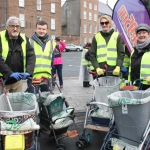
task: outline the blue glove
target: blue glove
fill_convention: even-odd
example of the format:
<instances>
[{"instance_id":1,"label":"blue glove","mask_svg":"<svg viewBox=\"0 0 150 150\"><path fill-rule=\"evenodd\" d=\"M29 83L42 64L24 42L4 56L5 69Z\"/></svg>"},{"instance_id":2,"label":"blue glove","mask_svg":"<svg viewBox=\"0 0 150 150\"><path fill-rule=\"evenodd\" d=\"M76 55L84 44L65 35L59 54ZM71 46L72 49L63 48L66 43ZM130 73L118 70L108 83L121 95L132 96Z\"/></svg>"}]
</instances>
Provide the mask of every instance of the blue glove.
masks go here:
<instances>
[{"instance_id":1,"label":"blue glove","mask_svg":"<svg viewBox=\"0 0 150 150\"><path fill-rule=\"evenodd\" d=\"M25 79L23 80L27 79L28 76L29 78L30 74L26 72L24 73L20 73L22 77L22 79Z\"/></svg>"},{"instance_id":2,"label":"blue glove","mask_svg":"<svg viewBox=\"0 0 150 150\"><path fill-rule=\"evenodd\" d=\"M122 66L121 68L121 72L126 73L128 71L126 67Z\"/></svg>"},{"instance_id":3,"label":"blue glove","mask_svg":"<svg viewBox=\"0 0 150 150\"><path fill-rule=\"evenodd\" d=\"M17 81L22 79L22 77L20 73L16 72L14 74L13 72L10 76L11 78L15 78Z\"/></svg>"}]
</instances>

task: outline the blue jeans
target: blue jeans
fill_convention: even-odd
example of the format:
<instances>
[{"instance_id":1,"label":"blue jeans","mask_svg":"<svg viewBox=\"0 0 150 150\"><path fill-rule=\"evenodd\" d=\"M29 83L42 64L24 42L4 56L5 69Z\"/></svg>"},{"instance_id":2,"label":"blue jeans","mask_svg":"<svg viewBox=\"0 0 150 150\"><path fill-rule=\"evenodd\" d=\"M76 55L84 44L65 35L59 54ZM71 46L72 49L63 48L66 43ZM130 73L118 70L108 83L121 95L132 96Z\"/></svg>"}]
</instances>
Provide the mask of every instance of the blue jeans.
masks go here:
<instances>
[{"instance_id":1,"label":"blue jeans","mask_svg":"<svg viewBox=\"0 0 150 150\"><path fill-rule=\"evenodd\" d=\"M47 92L50 91L50 87L49 87L49 84L35 85L35 87L34 87L31 85L32 80L30 79L27 80L27 84L29 88L28 91L29 93L33 93L36 94L39 93L39 89L41 92ZM47 82L47 79L43 79L41 82ZM30 87L29 87L30 86Z\"/></svg>"},{"instance_id":2,"label":"blue jeans","mask_svg":"<svg viewBox=\"0 0 150 150\"><path fill-rule=\"evenodd\" d=\"M62 72L63 65L61 64L57 65L54 65L52 68L52 75L56 74L56 70L58 75L59 80L59 84L62 85L63 85Z\"/></svg>"}]
</instances>

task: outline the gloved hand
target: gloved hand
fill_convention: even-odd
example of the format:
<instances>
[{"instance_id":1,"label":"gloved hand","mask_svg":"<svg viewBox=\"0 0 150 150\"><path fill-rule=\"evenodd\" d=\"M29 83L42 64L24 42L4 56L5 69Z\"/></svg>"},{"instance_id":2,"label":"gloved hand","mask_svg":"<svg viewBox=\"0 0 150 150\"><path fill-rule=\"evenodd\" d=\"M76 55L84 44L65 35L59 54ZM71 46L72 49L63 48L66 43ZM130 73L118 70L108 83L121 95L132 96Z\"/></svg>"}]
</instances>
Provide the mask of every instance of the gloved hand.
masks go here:
<instances>
[{"instance_id":1,"label":"gloved hand","mask_svg":"<svg viewBox=\"0 0 150 150\"><path fill-rule=\"evenodd\" d=\"M20 73L17 72L13 73L9 76L16 79L17 81L22 79L22 77Z\"/></svg>"},{"instance_id":2,"label":"gloved hand","mask_svg":"<svg viewBox=\"0 0 150 150\"><path fill-rule=\"evenodd\" d=\"M121 67L121 72L126 73L128 71L126 67L124 66Z\"/></svg>"},{"instance_id":3,"label":"gloved hand","mask_svg":"<svg viewBox=\"0 0 150 150\"><path fill-rule=\"evenodd\" d=\"M113 75L117 75L117 77L120 73L120 68L121 67L117 66L116 67L113 71Z\"/></svg>"},{"instance_id":4,"label":"gloved hand","mask_svg":"<svg viewBox=\"0 0 150 150\"><path fill-rule=\"evenodd\" d=\"M150 83L150 76L149 75L146 79L146 83L147 81L149 85Z\"/></svg>"},{"instance_id":5,"label":"gloved hand","mask_svg":"<svg viewBox=\"0 0 150 150\"><path fill-rule=\"evenodd\" d=\"M98 75L104 75L104 70L100 68L97 68L96 71Z\"/></svg>"},{"instance_id":6,"label":"gloved hand","mask_svg":"<svg viewBox=\"0 0 150 150\"><path fill-rule=\"evenodd\" d=\"M25 79L23 80L27 79L28 76L29 78L30 74L26 72L24 73L19 73L22 75L22 79Z\"/></svg>"}]
</instances>

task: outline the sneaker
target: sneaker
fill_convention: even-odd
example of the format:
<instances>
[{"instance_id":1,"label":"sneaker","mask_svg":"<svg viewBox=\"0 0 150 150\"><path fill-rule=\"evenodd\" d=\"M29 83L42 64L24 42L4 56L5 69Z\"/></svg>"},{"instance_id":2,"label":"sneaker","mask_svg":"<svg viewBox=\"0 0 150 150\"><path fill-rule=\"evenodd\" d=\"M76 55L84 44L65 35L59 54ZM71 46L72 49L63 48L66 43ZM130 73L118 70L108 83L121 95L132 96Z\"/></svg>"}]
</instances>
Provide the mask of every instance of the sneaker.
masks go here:
<instances>
[{"instance_id":1,"label":"sneaker","mask_svg":"<svg viewBox=\"0 0 150 150\"><path fill-rule=\"evenodd\" d=\"M64 88L63 87L63 85L60 85L60 89Z\"/></svg>"}]
</instances>

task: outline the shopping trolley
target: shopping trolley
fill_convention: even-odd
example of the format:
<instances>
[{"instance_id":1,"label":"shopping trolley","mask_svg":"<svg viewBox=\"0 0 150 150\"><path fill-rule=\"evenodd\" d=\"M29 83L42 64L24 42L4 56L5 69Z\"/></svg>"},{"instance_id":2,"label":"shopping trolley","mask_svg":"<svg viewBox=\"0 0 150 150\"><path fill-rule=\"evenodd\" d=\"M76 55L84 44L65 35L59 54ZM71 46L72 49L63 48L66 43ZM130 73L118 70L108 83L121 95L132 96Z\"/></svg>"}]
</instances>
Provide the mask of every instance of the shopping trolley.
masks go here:
<instances>
[{"instance_id":1,"label":"shopping trolley","mask_svg":"<svg viewBox=\"0 0 150 150\"><path fill-rule=\"evenodd\" d=\"M93 96L92 101L88 102L86 106L86 112L84 124L84 128L82 132L79 136L79 141L76 142L76 145L78 149L83 149L88 146L88 145L90 142L90 135L88 132L86 135L86 129L90 129L99 131L108 132L110 127L113 123L114 119L113 117L112 110L109 108L107 96L108 95L114 92L119 90L122 79L121 81L120 77L112 76L106 76L108 75L101 77L98 78L96 75L96 79L95 77L93 85L94 89L94 93ZM87 118L90 118L90 122L86 121L89 119Z\"/></svg>"},{"instance_id":2,"label":"shopping trolley","mask_svg":"<svg viewBox=\"0 0 150 150\"><path fill-rule=\"evenodd\" d=\"M150 90L148 89L144 91L140 90L141 85L142 87L142 81L144 80L137 80L140 84L139 83L138 88L129 87L132 91L126 90L129 88L127 87L126 86L125 91L118 91L109 95L108 97L109 101L109 106L112 108L114 116L114 123L105 137L102 145L101 150L112 149L127 150L149 150L150 148Z\"/></svg>"},{"instance_id":3,"label":"shopping trolley","mask_svg":"<svg viewBox=\"0 0 150 150\"><path fill-rule=\"evenodd\" d=\"M0 79L2 86L2 95L0 95L0 149L3 150L40 150L40 145L34 131L35 131L39 130L40 126L36 123L36 120L38 112L38 106L37 104L35 95L31 93L20 92L12 93L6 93L5 88L5 80L4 82L2 78Z\"/></svg>"}]
</instances>

